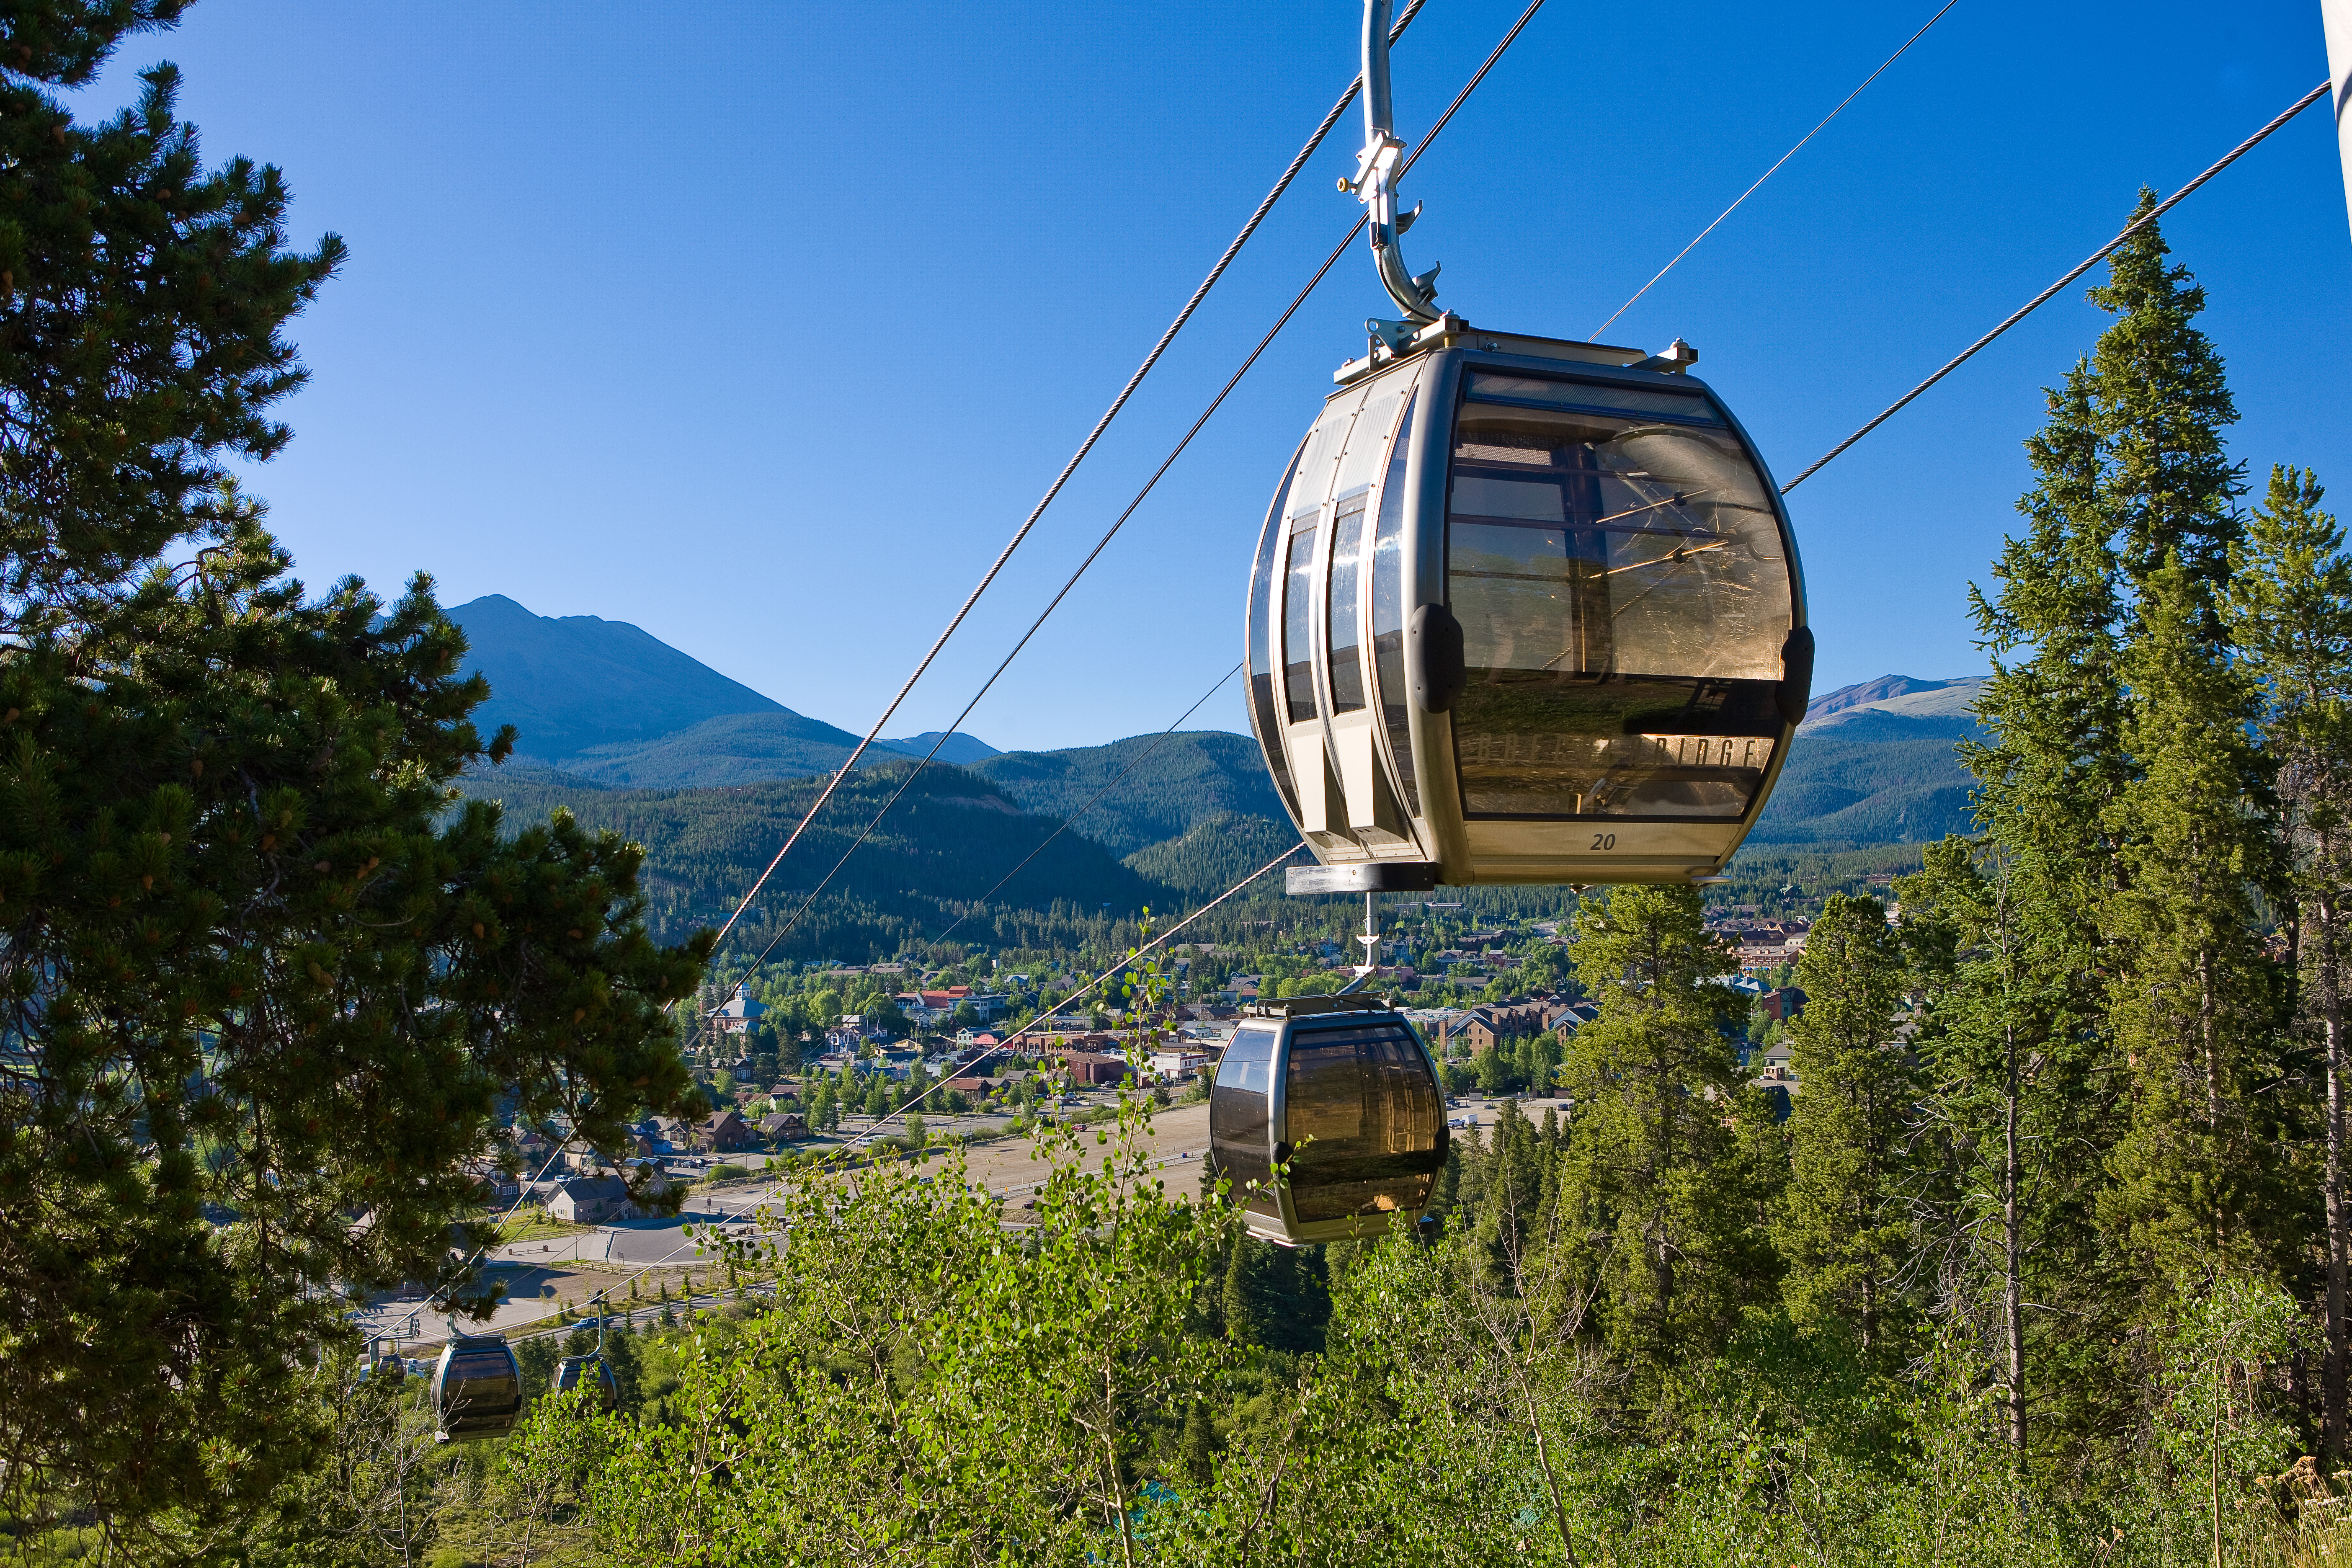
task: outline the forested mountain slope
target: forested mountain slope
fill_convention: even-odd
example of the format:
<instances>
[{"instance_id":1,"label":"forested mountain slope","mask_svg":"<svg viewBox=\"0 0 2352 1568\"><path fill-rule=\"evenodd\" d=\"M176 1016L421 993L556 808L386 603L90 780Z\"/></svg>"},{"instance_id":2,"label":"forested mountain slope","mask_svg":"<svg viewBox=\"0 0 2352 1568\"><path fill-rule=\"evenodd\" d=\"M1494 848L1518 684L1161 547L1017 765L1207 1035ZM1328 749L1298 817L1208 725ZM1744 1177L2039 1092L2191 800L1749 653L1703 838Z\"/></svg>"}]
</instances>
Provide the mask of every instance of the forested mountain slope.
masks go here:
<instances>
[{"instance_id":1,"label":"forested mountain slope","mask_svg":"<svg viewBox=\"0 0 2352 1568\"><path fill-rule=\"evenodd\" d=\"M1866 845L1924 842L1971 829L1969 776L1959 761L1956 746L1980 732L1969 708L1981 680L1919 681L1902 677L1886 677L1817 699L1793 743L1788 763L1749 842L1757 844Z\"/></svg>"},{"instance_id":2,"label":"forested mountain slope","mask_svg":"<svg viewBox=\"0 0 2352 1568\"><path fill-rule=\"evenodd\" d=\"M1055 821L1024 812L1001 788L962 769L935 766L925 773L848 863L782 949L782 956L864 958L895 952L902 940L935 937L1053 832ZM461 785L468 795L502 800L514 829L538 822L561 805L591 828L610 828L646 847L651 922L658 938L677 942L699 925L716 925L787 839L821 787L814 779L721 789L614 790L552 770L510 766L467 775ZM1008 883L993 902L1000 912L965 927L964 940L1039 945L1049 925L1092 920L1107 903L1117 916L1167 899L1166 892L1079 833L1063 833ZM845 784L787 859L742 931L755 950L837 861L904 776L902 765L861 772Z\"/></svg>"},{"instance_id":3,"label":"forested mountain slope","mask_svg":"<svg viewBox=\"0 0 2352 1568\"><path fill-rule=\"evenodd\" d=\"M1254 740L1221 730L1134 737L1097 747L1004 753L977 764L973 771L999 785L1027 810L1064 816L1077 810L1105 784L1133 764L1135 768L1076 825L1119 855L1127 855L1183 837L1202 823L1220 817L1246 817L1279 824L1287 820Z\"/></svg>"}]
</instances>

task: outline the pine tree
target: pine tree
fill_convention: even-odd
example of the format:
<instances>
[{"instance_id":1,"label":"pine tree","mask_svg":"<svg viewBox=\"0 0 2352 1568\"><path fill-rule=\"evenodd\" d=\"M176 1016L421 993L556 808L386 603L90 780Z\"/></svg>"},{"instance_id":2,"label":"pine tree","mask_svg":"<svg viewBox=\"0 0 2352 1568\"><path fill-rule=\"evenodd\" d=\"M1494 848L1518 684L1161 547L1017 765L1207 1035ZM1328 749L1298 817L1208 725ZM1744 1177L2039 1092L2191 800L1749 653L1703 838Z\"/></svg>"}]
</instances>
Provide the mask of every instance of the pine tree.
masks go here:
<instances>
[{"instance_id":1,"label":"pine tree","mask_svg":"<svg viewBox=\"0 0 2352 1568\"><path fill-rule=\"evenodd\" d=\"M2089 290L2090 300L2120 318L2102 336L2090 360L2091 394L2101 439L2102 501L2126 579L2143 589L2175 555L2207 607L2230 574L2229 552L2241 526L2234 501L2243 489L2243 468L2228 458L2223 433L2237 418L2220 354L2194 321L2206 300L2185 268L2167 266L2169 250L2157 225L2150 224L2113 254L2108 284ZM2197 628L2210 641L2219 637L2219 622L2208 613ZM2143 189L2134 216L2143 216L2155 206L2155 193Z\"/></svg>"},{"instance_id":2,"label":"pine tree","mask_svg":"<svg viewBox=\"0 0 2352 1568\"><path fill-rule=\"evenodd\" d=\"M1909 1313L1895 1284L1910 1248L1908 1130L1923 1085L1908 1045L1893 1037L1907 980L1904 953L1876 900L1832 894L1809 935L1797 973L1807 1003L1790 1026L1791 1064L1801 1087L1788 1124L1790 1173L1774 1237L1787 1268L1783 1295L1796 1319L1836 1318L1852 1325L1865 1354L1885 1364Z\"/></svg>"},{"instance_id":3,"label":"pine tree","mask_svg":"<svg viewBox=\"0 0 2352 1568\"><path fill-rule=\"evenodd\" d=\"M1989 1294L1999 1296L2013 1445L2025 1451L2029 1337L2044 1372L2033 1381L2064 1447L2116 1429L2134 1396L2121 1304L2139 1298L2148 1256L2116 1252L2124 1209L2105 1187L2111 1174L2081 1153L2116 1147L2128 1114L2153 1113L2118 1037L2137 994L2138 932L2161 911L2132 889L2151 858L2149 809L2166 810L2134 747L2179 731L2179 701L2154 717L2132 680L2151 671L2147 609L2170 561L2182 580L2162 590L2181 602L2166 632L2175 652L2192 643L2204 666L2227 664L2212 593L2227 573L2241 476L2227 458L2222 433L2234 416L2219 355L2194 323L2204 300L2150 224L2117 252L2092 300L2118 318L2049 398L2050 420L2027 444L2038 482L2020 503L2029 528L2004 547L1991 596L1972 591L1973 608L1995 669L1976 707L1990 738L1962 749L1978 779L1978 820L1990 842L1991 877L1948 864L1943 881L1973 952L1948 973L1933 1024L1939 1083L1934 1103L1953 1156L1955 1255L1981 1263L1985 1251L1965 1241L1999 1215L1998 1289L1956 1286L1946 1308L1972 1318ZM2141 1200L2159 1138L2152 1131L2135 1168ZM2134 940L2118 940L2116 900L2132 898Z\"/></svg>"},{"instance_id":4,"label":"pine tree","mask_svg":"<svg viewBox=\"0 0 2352 1568\"><path fill-rule=\"evenodd\" d=\"M2114 1185L2100 1203L2101 1224L2132 1264L2148 1321L2185 1280L2222 1268L2279 1270L2304 1234L2299 1209L2281 1185L2280 1144L2292 1135L2273 1085L2280 991L2262 950L2257 889L2273 881L2267 772L2252 741L2255 697L2246 673L2206 636L2215 616L2206 584L2175 557L2149 578L2126 667L2134 702L2124 739L2139 773L2109 811L2126 844L2126 881L2107 901L2104 923L2123 955L2111 984L2110 1025L2131 1068L2130 1127L2108 1162Z\"/></svg>"},{"instance_id":5,"label":"pine tree","mask_svg":"<svg viewBox=\"0 0 2352 1568\"><path fill-rule=\"evenodd\" d=\"M1506 1292L1516 1289L1520 1268L1531 1245L1535 1223L1554 1178L1549 1147L1519 1110L1516 1100L1507 1100L1495 1123L1492 1151L1487 1158L1474 1233L1490 1285Z\"/></svg>"},{"instance_id":6,"label":"pine tree","mask_svg":"<svg viewBox=\"0 0 2352 1568\"><path fill-rule=\"evenodd\" d=\"M2323 1313L2322 1428L2324 1450L2339 1458L2347 1453L2347 1363L2352 1348L2352 1301L2347 1301L2347 1215L2346 1131L2348 1062L2345 1034L2352 906L2352 561L2344 553L2345 531L2320 506L2324 492L2314 474L2274 466L2264 502L2251 514L2225 594L2224 613L2243 667L2258 686L2264 748L2276 773L2278 844L2295 940L2301 1026L2319 1037L2323 1104L2320 1184L2326 1277Z\"/></svg>"},{"instance_id":7,"label":"pine tree","mask_svg":"<svg viewBox=\"0 0 2352 1568\"><path fill-rule=\"evenodd\" d=\"M1768 1243L1741 1204L1739 1143L1725 1119L1738 1100L1736 1058L1726 1027L1742 1016L1746 999L1717 979L1732 966L1727 950L1705 930L1700 898L1694 888L1623 887L1580 905L1574 955L1579 978L1601 1012L1573 1036L1562 1076L1578 1109L1558 1178L1559 1244L1575 1250L1571 1262L1595 1300L1595 1319L1612 1349L1648 1380L1721 1340L1743 1306L1773 1292L1776 1272Z\"/></svg>"},{"instance_id":8,"label":"pine tree","mask_svg":"<svg viewBox=\"0 0 2352 1568\"><path fill-rule=\"evenodd\" d=\"M1953 838L1927 847L1923 872L1900 883L1906 955L1927 996L1923 1023L1915 1035L1932 1081L1922 1101L1924 1139L1944 1165L1940 1182L1922 1184L1931 1212L1922 1237L1943 1280L1939 1314L1996 1368L1993 1383L2014 1464L2029 1460L2032 1409L2051 1410L2062 1436L2076 1436L2095 1415L2061 1371L2096 1342L2079 1330L2102 1309L2105 1275L2090 1212L2096 1187L2084 1174L2083 1151L2105 1125L2095 1029L2103 1000L2073 968L2079 942L2072 924L2024 901L2032 882L2018 874L2011 850Z\"/></svg>"},{"instance_id":9,"label":"pine tree","mask_svg":"<svg viewBox=\"0 0 2352 1568\"><path fill-rule=\"evenodd\" d=\"M1274 1261L1270 1247L1247 1237L1237 1237L1230 1249L1221 1303L1223 1321L1227 1338L1243 1345L1264 1345L1273 1331L1265 1308L1269 1292L1264 1278Z\"/></svg>"},{"instance_id":10,"label":"pine tree","mask_svg":"<svg viewBox=\"0 0 2352 1568\"><path fill-rule=\"evenodd\" d=\"M424 578L389 605L352 580L311 595L234 470L272 458L291 437L268 413L305 375L284 329L341 266L341 241L286 248L287 189L278 170L242 160L205 168L194 129L175 119L176 70L154 68L131 108L99 125L79 125L53 89L82 87L123 36L174 18L171 0L58 0L0 14L0 914L10 1061L0 1091L0 1513L80 1509L125 1543L170 1513L193 1534L214 1534L317 1451L313 1425L292 1415L320 1347L342 1332L341 1295L421 1279L460 1296L480 1185L466 1165L498 1154L497 1121L565 1114L592 1147L614 1147L641 1109L681 1107L690 1088L669 1046L664 1005L691 994L708 942L663 952L644 932L636 848L563 817L515 834L489 802L451 808L456 778L508 754L512 734L484 738L467 717L488 694Z\"/></svg>"}]
</instances>

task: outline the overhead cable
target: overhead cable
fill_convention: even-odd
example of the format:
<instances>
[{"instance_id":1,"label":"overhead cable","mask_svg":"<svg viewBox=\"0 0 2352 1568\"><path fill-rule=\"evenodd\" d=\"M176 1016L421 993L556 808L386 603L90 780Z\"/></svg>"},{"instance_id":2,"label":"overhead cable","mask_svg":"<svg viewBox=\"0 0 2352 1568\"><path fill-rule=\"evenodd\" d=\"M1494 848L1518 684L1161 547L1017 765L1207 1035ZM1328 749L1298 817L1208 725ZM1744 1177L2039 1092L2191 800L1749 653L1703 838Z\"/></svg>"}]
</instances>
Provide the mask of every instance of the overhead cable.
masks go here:
<instances>
[{"instance_id":1,"label":"overhead cable","mask_svg":"<svg viewBox=\"0 0 2352 1568\"><path fill-rule=\"evenodd\" d=\"M1082 462L1283 194L1361 88L1360 76L1328 112L1061 470L880 715L721 927L718 939L720 943L879 734ZM1390 34L1391 44L1401 37L1426 0L1413 0Z\"/></svg>"},{"instance_id":2,"label":"overhead cable","mask_svg":"<svg viewBox=\"0 0 2352 1568\"><path fill-rule=\"evenodd\" d=\"M1339 259L1363 227L1365 218L1360 215L1346 235L1264 335L1111 524L956 718L866 826L842 858L790 919L775 933L735 988L738 993L813 906L815 898L872 833L972 710L1123 527L1195 437ZM1524 11L1398 170L1399 179L1442 132L1540 7L1544 0L1531 0ZM722 942L772 872L847 772L847 767L830 784L779 855L720 930L719 938Z\"/></svg>"},{"instance_id":3,"label":"overhead cable","mask_svg":"<svg viewBox=\"0 0 2352 1568\"><path fill-rule=\"evenodd\" d=\"M2179 190L2129 224L2120 233L1780 488L1786 495L2073 282L2179 203L2307 108L2329 96L2331 82L2324 80Z\"/></svg>"},{"instance_id":4,"label":"overhead cable","mask_svg":"<svg viewBox=\"0 0 2352 1568\"><path fill-rule=\"evenodd\" d=\"M1869 76L1725 209L1663 268L1591 333L1593 341L1647 292L1783 165L1825 128L1837 115L1894 64L1958 1L1946 0L1946 4Z\"/></svg>"}]
</instances>

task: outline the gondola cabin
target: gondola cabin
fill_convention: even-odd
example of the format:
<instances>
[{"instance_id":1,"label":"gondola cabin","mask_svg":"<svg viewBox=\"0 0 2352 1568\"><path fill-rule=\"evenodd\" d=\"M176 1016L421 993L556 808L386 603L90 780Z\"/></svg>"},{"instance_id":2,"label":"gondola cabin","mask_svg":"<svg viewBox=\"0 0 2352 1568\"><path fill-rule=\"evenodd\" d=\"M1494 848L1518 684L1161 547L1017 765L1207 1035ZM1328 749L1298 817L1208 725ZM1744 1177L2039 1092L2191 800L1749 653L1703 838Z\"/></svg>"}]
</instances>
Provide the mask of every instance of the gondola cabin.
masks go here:
<instances>
[{"instance_id":1,"label":"gondola cabin","mask_svg":"<svg viewBox=\"0 0 2352 1568\"><path fill-rule=\"evenodd\" d=\"M1248 1231L1268 1241L1294 1245L1376 1235L1398 1223L1415 1224L1426 1212L1447 1152L1444 1102L1434 1061L1411 1023L1376 997L1304 997L1247 1008L1219 1065L1211 1090L1211 1146L1217 1174L1229 1180ZM1288 1180L1276 1181L1273 1167L1287 1162Z\"/></svg>"},{"instance_id":2,"label":"gondola cabin","mask_svg":"<svg viewBox=\"0 0 2352 1568\"><path fill-rule=\"evenodd\" d=\"M595 1389L594 1398L597 1408L608 1413L617 1408L619 1401L619 1387L614 1370L601 1354L592 1353L564 1357L559 1362L551 1377L551 1390L560 1395L588 1384Z\"/></svg>"},{"instance_id":3,"label":"gondola cabin","mask_svg":"<svg viewBox=\"0 0 2352 1568\"><path fill-rule=\"evenodd\" d=\"M1762 810L1808 699L1813 656L1796 551L1780 497L1755 448L1721 399L1684 369L1694 356L1477 331L1450 314L1350 363L1276 486L1250 575L1245 646L1252 724L1287 811L1328 873L1315 890L1497 883L1682 882L1717 876Z\"/></svg>"},{"instance_id":4,"label":"gondola cabin","mask_svg":"<svg viewBox=\"0 0 2352 1568\"><path fill-rule=\"evenodd\" d=\"M446 1344L434 1373L431 1390L438 1442L457 1442L501 1436L511 1430L523 1410L522 1375L515 1356L503 1335L455 1336Z\"/></svg>"}]
</instances>

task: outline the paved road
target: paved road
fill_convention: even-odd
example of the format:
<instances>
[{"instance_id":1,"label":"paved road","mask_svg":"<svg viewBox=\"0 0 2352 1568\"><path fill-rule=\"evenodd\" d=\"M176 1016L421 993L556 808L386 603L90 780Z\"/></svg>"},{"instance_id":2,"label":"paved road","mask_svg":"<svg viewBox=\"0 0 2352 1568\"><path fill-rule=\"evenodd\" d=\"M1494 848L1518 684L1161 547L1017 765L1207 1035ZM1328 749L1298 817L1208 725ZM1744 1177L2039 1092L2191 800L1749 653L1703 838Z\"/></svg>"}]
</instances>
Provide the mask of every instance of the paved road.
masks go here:
<instances>
[{"instance_id":1,"label":"paved road","mask_svg":"<svg viewBox=\"0 0 2352 1568\"><path fill-rule=\"evenodd\" d=\"M1449 1104L1446 1113L1450 1126L1462 1119L1468 1121L1468 1129L1455 1127L1457 1131L1468 1130L1484 1131L1492 1127L1500 1118L1503 1100L1464 1096L1458 1104ZM1569 1116L1570 1101L1564 1099L1520 1100L1518 1106L1521 1116L1539 1125L1547 1110L1556 1110L1563 1121Z\"/></svg>"}]
</instances>

